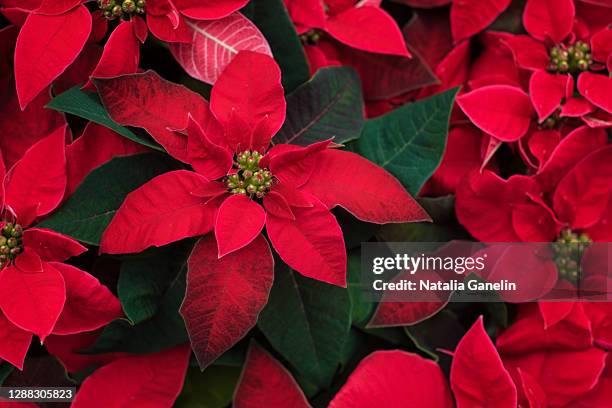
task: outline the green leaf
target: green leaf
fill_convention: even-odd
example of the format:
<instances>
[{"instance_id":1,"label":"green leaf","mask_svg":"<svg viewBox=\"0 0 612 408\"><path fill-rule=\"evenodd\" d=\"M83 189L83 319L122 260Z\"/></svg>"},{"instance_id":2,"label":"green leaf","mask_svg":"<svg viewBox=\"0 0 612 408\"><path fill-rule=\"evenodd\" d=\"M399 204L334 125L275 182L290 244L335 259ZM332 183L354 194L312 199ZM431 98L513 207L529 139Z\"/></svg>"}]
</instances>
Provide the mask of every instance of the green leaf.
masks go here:
<instances>
[{"instance_id":1,"label":"green leaf","mask_svg":"<svg viewBox=\"0 0 612 408\"><path fill-rule=\"evenodd\" d=\"M65 203L48 218L38 225L72 237L82 242L94 245L99 245L101 235L128 194L156 176L169 171L179 168L177 162L167 156L156 153L147 153L136 155L116 158L97 168L90 173Z\"/></svg>"},{"instance_id":2,"label":"green leaf","mask_svg":"<svg viewBox=\"0 0 612 408\"><path fill-rule=\"evenodd\" d=\"M9 375L13 372L14 368L10 363L4 362L5 363L0 363L0 386L3 386L2 385Z\"/></svg>"},{"instance_id":3,"label":"green leaf","mask_svg":"<svg viewBox=\"0 0 612 408\"><path fill-rule=\"evenodd\" d=\"M287 97L287 117L283 126L274 138L274 143L285 143L305 145L334 137L335 143L344 143L359 137L364 122L363 117L363 104L360 81L357 73L351 67L327 67L319 70L311 80L297 89Z\"/></svg>"},{"instance_id":4,"label":"green leaf","mask_svg":"<svg viewBox=\"0 0 612 408\"><path fill-rule=\"evenodd\" d=\"M175 404L175 408L223 408L229 405L232 400L234 391L241 373L241 367L232 367L211 365L202 373L199 368L193 367L189 368L182 391Z\"/></svg>"},{"instance_id":5,"label":"green leaf","mask_svg":"<svg viewBox=\"0 0 612 408\"><path fill-rule=\"evenodd\" d=\"M353 250L348 255L347 267L348 277L348 289L351 302L352 312L352 321L355 326L364 327L370 319L372 314L374 311L376 304L372 302L367 302L363 300L363 286L361 282L361 261L360 250Z\"/></svg>"},{"instance_id":6,"label":"green leaf","mask_svg":"<svg viewBox=\"0 0 612 408\"><path fill-rule=\"evenodd\" d=\"M278 62L282 72L282 84L286 93L290 93L310 78L310 69L303 48L293 24L290 19L284 4L283 0L253 0L253 15L251 19L264 35L269 43L276 61Z\"/></svg>"},{"instance_id":7,"label":"green leaf","mask_svg":"<svg viewBox=\"0 0 612 408\"><path fill-rule=\"evenodd\" d=\"M351 307L348 291L344 289L303 277L296 272L285 267L277 269L274 283L267 306L260 315L258 326L271 344L296 370L312 381L324 387L328 386L342 361L344 345L350 329Z\"/></svg>"},{"instance_id":8,"label":"green leaf","mask_svg":"<svg viewBox=\"0 0 612 408\"><path fill-rule=\"evenodd\" d=\"M403 184L411 194L416 195L424 184L434 172L440 163L445 149L451 111L458 88L454 88L426 99L403 106L383 116L366 121L361 136L356 142L354 148L360 154L394 174Z\"/></svg>"},{"instance_id":9,"label":"green leaf","mask_svg":"<svg viewBox=\"0 0 612 408\"><path fill-rule=\"evenodd\" d=\"M74 115L102 125L135 142L159 151L165 150L150 138L143 137L120 125L111 119L98 98L97 94L89 92L85 92L81 90L79 84L52 99L46 106L46 107L57 111Z\"/></svg>"},{"instance_id":10,"label":"green leaf","mask_svg":"<svg viewBox=\"0 0 612 408\"><path fill-rule=\"evenodd\" d=\"M181 286L181 270L194 244L193 240L189 239L177 243L154 249L144 256L135 257L126 260L122 263L118 283L118 296L125 314L134 325L152 318L160 311L160 307L164 305L164 298L176 288Z\"/></svg>"},{"instance_id":11,"label":"green leaf","mask_svg":"<svg viewBox=\"0 0 612 408\"><path fill-rule=\"evenodd\" d=\"M124 319L114 321L106 327L94 345L86 351L90 354L95 354L116 351L135 353L151 353L166 349L187 342L188 337L183 320L179 312L186 290L186 263L193 244L193 240L185 240L173 245L152 250L146 257L136 257L125 260L121 268L119 296L126 315L138 323L134 326ZM137 310L141 306L145 310Z\"/></svg>"},{"instance_id":12,"label":"green leaf","mask_svg":"<svg viewBox=\"0 0 612 408\"><path fill-rule=\"evenodd\" d=\"M457 344L466 331L456 314L448 309L444 309L432 317L421 322L415 325L404 327L405 332L419 350L435 359L437 361L446 355L438 350L454 350Z\"/></svg>"}]
</instances>

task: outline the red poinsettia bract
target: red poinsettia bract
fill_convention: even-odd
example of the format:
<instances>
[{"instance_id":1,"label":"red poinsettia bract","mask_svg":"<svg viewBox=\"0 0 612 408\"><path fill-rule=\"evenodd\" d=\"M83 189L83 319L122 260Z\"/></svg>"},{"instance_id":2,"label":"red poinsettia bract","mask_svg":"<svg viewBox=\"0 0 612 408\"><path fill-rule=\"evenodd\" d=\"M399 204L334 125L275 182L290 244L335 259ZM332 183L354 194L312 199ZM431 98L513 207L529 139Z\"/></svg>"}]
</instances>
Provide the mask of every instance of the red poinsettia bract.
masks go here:
<instances>
[{"instance_id":1,"label":"red poinsettia bract","mask_svg":"<svg viewBox=\"0 0 612 408\"><path fill-rule=\"evenodd\" d=\"M36 219L48 214L56 208L62 200L67 183L65 145L67 126L62 126L29 148L7 173L0 160L0 205L2 217L0 231L0 357L21 369L33 335L37 335L42 342L49 334L64 335L93 330L103 326L122 314L119 302L110 291L91 275L73 266L61 262L85 252L86 248L70 238L52 231L31 226Z\"/></svg>"},{"instance_id":2,"label":"red poinsettia bract","mask_svg":"<svg viewBox=\"0 0 612 408\"><path fill-rule=\"evenodd\" d=\"M9 0L1 0L0 10L11 22L20 27L15 53L15 76L19 106L23 109L66 70L85 50L88 42L94 43L104 38L107 28L106 20L122 19L108 39L103 52L93 71L87 73L94 77L108 77L137 71L140 53L139 42L145 42L148 28L161 41L186 43L192 41L193 33L189 20L213 20L228 16L245 5L248 0L232 0L199 2L191 0L102 0L98 2L99 10L91 13L81 0L54 1L50 0L33 0L19 3ZM146 19L139 17L146 14Z\"/></svg>"},{"instance_id":3,"label":"red poinsettia bract","mask_svg":"<svg viewBox=\"0 0 612 408\"><path fill-rule=\"evenodd\" d=\"M454 351L450 377L450 387L440 367L434 362L423 358L418 355L398 350L380 351L375 352L363 359L330 404L330 408L354 408L368 406L402 407L445 408L460 407L515 408L517 404L517 391L510 375L503 365L500 357L485 330L481 316L464 336Z\"/></svg>"},{"instance_id":4,"label":"red poinsettia bract","mask_svg":"<svg viewBox=\"0 0 612 408\"><path fill-rule=\"evenodd\" d=\"M120 208L102 237L101 251L107 253L125 253L138 252L151 246L160 246L188 237L206 235L195 247L189 261L188 290L182 310L191 332L203 335L208 346L199 356L201 362L208 361L222 349L229 347L224 330L201 319L203 308L212 310L227 317L233 330L244 334L255 323L258 312L265 305L272 280L273 258L262 232L265 226L268 239L282 260L304 276L340 286L346 286L346 255L342 232L330 209L340 205L363 221L381 223L427 220L428 216L392 175L356 154L334 148L330 139L306 147L278 144L270 147L271 139L285 121L285 103L279 68L271 57L253 52L241 52L222 73L212 90L210 105L197 95L148 73L95 82L112 117L122 123L144 127L176 157L191 164L196 171L180 170L160 175L130 194ZM240 314L236 314L231 302L246 303Z\"/></svg>"}]
</instances>

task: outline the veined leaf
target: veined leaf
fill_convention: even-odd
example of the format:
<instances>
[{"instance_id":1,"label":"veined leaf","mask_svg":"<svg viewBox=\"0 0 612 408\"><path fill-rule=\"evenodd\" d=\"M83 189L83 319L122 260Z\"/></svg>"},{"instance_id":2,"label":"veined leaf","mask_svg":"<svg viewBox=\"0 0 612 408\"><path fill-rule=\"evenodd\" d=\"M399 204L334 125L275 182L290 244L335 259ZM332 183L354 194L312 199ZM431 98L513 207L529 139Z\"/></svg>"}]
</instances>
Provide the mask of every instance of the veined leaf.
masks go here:
<instances>
[{"instance_id":1,"label":"veined leaf","mask_svg":"<svg viewBox=\"0 0 612 408\"><path fill-rule=\"evenodd\" d=\"M170 43L170 49L177 62L181 65L190 76L213 85L223 70L238 53L243 50L248 50L265 54L272 56L271 49L263 35L256 26L239 12L235 12L227 17L215 20L197 21L187 21L189 26L193 32L192 43Z\"/></svg>"},{"instance_id":2,"label":"veined leaf","mask_svg":"<svg viewBox=\"0 0 612 408\"><path fill-rule=\"evenodd\" d=\"M287 115L285 123L274 139L274 143L286 143L302 145L308 145L323 140L334 138L335 143L343 143L358 138L363 126L363 106L360 82L357 73L350 67L327 67L319 70L311 80L300 87L287 97Z\"/></svg>"},{"instance_id":3,"label":"veined leaf","mask_svg":"<svg viewBox=\"0 0 612 408\"><path fill-rule=\"evenodd\" d=\"M416 195L427 180L440 164L445 149L451 111L458 88L454 88L426 99L403 106L383 116L367 121L359 139L355 144L355 150L368 159L384 168L397 177L412 195Z\"/></svg>"},{"instance_id":4,"label":"veined leaf","mask_svg":"<svg viewBox=\"0 0 612 408\"><path fill-rule=\"evenodd\" d=\"M135 353L150 353L160 351L187 342L188 338L184 323L179 311L186 290L186 262L193 243L191 239L162 248L157 248L142 256L128 259L122 264L118 287L120 300L126 315L135 325L124 319L114 321L105 328L96 343L86 351L94 354L115 351Z\"/></svg>"},{"instance_id":5,"label":"veined leaf","mask_svg":"<svg viewBox=\"0 0 612 408\"><path fill-rule=\"evenodd\" d=\"M258 325L272 346L302 374L319 385L328 387L342 360L343 348L349 332L351 321L351 303L348 290L306 278L285 267L277 268L274 284L268 304L261 314Z\"/></svg>"}]
</instances>

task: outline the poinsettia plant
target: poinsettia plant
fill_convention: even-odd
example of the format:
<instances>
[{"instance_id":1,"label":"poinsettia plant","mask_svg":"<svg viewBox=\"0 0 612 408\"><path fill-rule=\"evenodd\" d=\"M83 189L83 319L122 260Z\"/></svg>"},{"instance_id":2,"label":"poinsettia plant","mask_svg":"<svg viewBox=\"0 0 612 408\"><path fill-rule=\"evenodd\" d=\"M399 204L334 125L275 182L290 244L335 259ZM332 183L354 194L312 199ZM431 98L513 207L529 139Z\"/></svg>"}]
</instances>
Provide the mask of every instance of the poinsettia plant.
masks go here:
<instances>
[{"instance_id":1,"label":"poinsettia plant","mask_svg":"<svg viewBox=\"0 0 612 408\"><path fill-rule=\"evenodd\" d=\"M612 306L606 301L610 282L609 248L612 201L612 4L607 0L107 0L94 1L0 0L0 385L4 387L75 387L73 407L398 407L605 408L611 403ZM522 286L518 293L502 290L477 303L459 288L424 300L387 290L374 297L369 290L371 273L362 252L371 243L427 243L440 257L467 257L464 248L476 248L487 264L467 278L486 285L510 280ZM427 268L376 277L396 282L433 276ZM38 407L38 402L21 401L18 407Z\"/></svg>"}]
</instances>

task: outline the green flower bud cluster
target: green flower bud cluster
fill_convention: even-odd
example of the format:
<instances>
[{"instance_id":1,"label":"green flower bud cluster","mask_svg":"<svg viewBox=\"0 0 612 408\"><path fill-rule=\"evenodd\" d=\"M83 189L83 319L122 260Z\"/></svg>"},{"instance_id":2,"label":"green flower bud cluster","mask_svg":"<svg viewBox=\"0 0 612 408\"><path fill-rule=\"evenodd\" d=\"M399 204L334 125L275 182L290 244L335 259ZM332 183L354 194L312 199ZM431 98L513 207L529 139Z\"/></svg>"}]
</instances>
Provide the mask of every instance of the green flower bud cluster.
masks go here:
<instances>
[{"instance_id":1,"label":"green flower bud cluster","mask_svg":"<svg viewBox=\"0 0 612 408\"><path fill-rule=\"evenodd\" d=\"M6 222L0 231L0 269L2 269L16 258L23 250L23 239L22 241L23 230L20 225Z\"/></svg>"},{"instance_id":2,"label":"green flower bud cluster","mask_svg":"<svg viewBox=\"0 0 612 408\"><path fill-rule=\"evenodd\" d=\"M578 40L574 45L567 46L563 45L558 45L552 48L549 53L550 61L548 68L549 71L559 73L575 73L587 71L590 67L593 61L591 51L589 44Z\"/></svg>"},{"instance_id":3,"label":"green flower bud cluster","mask_svg":"<svg viewBox=\"0 0 612 408\"><path fill-rule=\"evenodd\" d=\"M319 40L320 40L322 35L321 31L313 29L299 36L301 41L303 45L314 45L318 44Z\"/></svg>"},{"instance_id":4,"label":"green flower bud cluster","mask_svg":"<svg viewBox=\"0 0 612 408\"><path fill-rule=\"evenodd\" d=\"M560 277L576 284L580 276L580 270L581 260L585 250L593 242L585 233L577 234L568 229L564 229L561 233L558 239L553 245L553 258L557 266L558 272Z\"/></svg>"},{"instance_id":5,"label":"green flower bud cluster","mask_svg":"<svg viewBox=\"0 0 612 408\"><path fill-rule=\"evenodd\" d=\"M263 169L259 167L260 162L263 156L260 152L247 150L238 154L236 158L235 167L237 168L237 172L226 177L225 183L230 193L235 194L245 194L252 198L263 198L270 189L274 183L274 179L271 173L268 169Z\"/></svg>"},{"instance_id":6,"label":"green flower bud cluster","mask_svg":"<svg viewBox=\"0 0 612 408\"><path fill-rule=\"evenodd\" d=\"M105 17L110 20L121 17L126 18L134 14L144 14L145 0L98 0L99 7L103 12Z\"/></svg>"}]
</instances>

